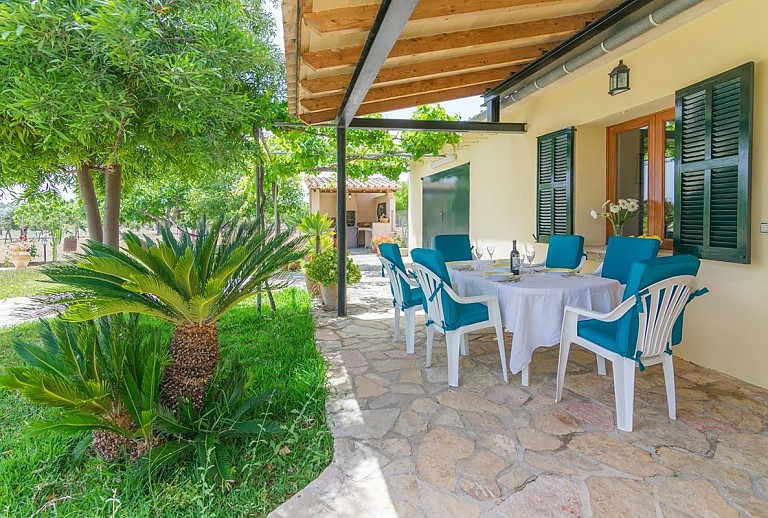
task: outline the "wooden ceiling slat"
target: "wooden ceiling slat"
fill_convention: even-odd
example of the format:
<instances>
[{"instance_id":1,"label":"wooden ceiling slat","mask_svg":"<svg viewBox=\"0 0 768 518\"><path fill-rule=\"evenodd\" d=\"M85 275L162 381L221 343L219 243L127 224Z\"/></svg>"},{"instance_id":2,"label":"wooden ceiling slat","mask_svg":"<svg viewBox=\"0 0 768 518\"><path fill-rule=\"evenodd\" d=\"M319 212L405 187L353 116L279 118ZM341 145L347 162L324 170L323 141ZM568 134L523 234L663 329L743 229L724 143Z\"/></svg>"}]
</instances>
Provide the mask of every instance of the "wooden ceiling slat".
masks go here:
<instances>
[{"instance_id":1,"label":"wooden ceiling slat","mask_svg":"<svg viewBox=\"0 0 768 518\"><path fill-rule=\"evenodd\" d=\"M462 86L471 86L479 84L497 83L507 78L512 74L520 69L521 65L512 65L484 71L481 73L471 72L432 79L412 82L387 87L373 88L369 91L362 105L385 100L411 96L421 93L429 93L458 88ZM311 111L321 111L339 107L343 98L342 94L300 100L302 106Z\"/></svg>"},{"instance_id":2,"label":"wooden ceiling slat","mask_svg":"<svg viewBox=\"0 0 768 518\"><path fill-rule=\"evenodd\" d=\"M389 55L389 59L407 56L413 56L465 47L477 48L483 45L502 43L509 43L530 38L553 36L567 36L581 29L587 24L593 22L605 13L601 11L554 18L475 29L404 39L397 42ZM362 45L303 53L302 58L305 64L316 70L355 65L362 51Z\"/></svg>"},{"instance_id":3,"label":"wooden ceiling slat","mask_svg":"<svg viewBox=\"0 0 768 518\"><path fill-rule=\"evenodd\" d=\"M540 57L543 53L557 45L560 41L538 45L534 45L476 54L472 54L448 59L441 59L391 67L382 69L374 82L374 86L383 84L416 79L423 77L437 76L473 70L494 68L500 66L515 64L524 64ZM312 94L330 93L343 90L347 87L351 78L351 74L342 74L320 78L308 79L301 82L301 86Z\"/></svg>"},{"instance_id":4,"label":"wooden ceiling slat","mask_svg":"<svg viewBox=\"0 0 768 518\"><path fill-rule=\"evenodd\" d=\"M437 18L444 19L451 17L486 11L501 10L511 10L524 7L529 8L583 2L583 0L420 0L419 4L411 15L410 20L415 21ZM310 28L320 34L324 34L336 32L359 32L369 30L372 24L379 4L367 4L358 6L333 9L316 12L309 12L304 14L304 20Z\"/></svg>"},{"instance_id":5,"label":"wooden ceiling slat","mask_svg":"<svg viewBox=\"0 0 768 518\"><path fill-rule=\"evenodd\" d=\"M383 112L416 106L442 102L471 96L480 95L499 82L497 80L486 83L424 94L419 94L411 96L368 103L364 103L358 111L357 116ZM300 113L299 118L309 124L314 124L331 121L335 118L337 110L333 109L323 111Z\"/></svg>"}]
</instances>

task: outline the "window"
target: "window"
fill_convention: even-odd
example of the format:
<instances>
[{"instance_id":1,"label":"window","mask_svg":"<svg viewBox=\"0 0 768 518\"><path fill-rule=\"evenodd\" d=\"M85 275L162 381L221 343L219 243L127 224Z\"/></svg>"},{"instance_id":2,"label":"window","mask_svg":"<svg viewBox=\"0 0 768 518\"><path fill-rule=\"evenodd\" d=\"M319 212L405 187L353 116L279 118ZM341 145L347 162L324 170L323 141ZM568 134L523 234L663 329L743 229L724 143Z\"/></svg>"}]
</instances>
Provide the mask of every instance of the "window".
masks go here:
<instances>
[{"instance_id":1,"label":"window","mask_svg":"<svg viewBox=\"0 0 768 518\"><path fill-rule=\"evenodd\" d=\"M573 146L574 128L567 128L559 131L538 137L537 170L537 233L539 242L548 242L551 235L572 234L573 229L572 219L573 158Z\"/></svg>"},{"instance_id":2,"label":"window","mask_svg":"<svg viewBox=\"0 0 768 518\"><path fill-rule=\"evenodd\" d=\"M608 128L607 135L608 142L607 171L608 198L615 202L618 198L632 198L640 200L640 208L637 216L626 223L624 229L624 235L656 235L662 238L662 248L671 249L674 228L675 178L675 163L674 159L675 141L675 126L674 109L669 109L632 120Z\"/></svg>"},{"instance_id":3,"label":"window","mask_svg":"<svg viewBox=\"0 0 768 518\"><path fill-rule=\"evenodd\" d=\"M680 201L675 207L675 216L674 247L676 252L692 254L702 258L741 263L750 263L750 163L754 64L752 62L676 92L675 111L676 133L675 143L676 181L676 198Z\"/></svg>"}]
</instances>

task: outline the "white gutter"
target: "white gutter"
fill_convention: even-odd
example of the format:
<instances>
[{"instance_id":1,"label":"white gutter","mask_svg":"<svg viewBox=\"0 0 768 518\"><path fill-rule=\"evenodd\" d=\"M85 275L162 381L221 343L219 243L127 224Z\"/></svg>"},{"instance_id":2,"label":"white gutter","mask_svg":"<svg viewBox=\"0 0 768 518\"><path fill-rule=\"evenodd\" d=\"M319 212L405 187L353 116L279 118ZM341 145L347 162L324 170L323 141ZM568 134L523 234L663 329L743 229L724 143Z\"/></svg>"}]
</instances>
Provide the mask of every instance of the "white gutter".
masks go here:
<instances>
[{"instance_id":1,"label":"white gutter","mask_svg":"<svg viewBox=\"0 0 768 518\"><path fill-rule=\"evenodd\" d=\"M589 64L608 53L613 51L693 7L694 7L706 0L673 0L667 4L613 36L580 54L559 67L528 82L513 92L501 97L501 107L503 108L520 101L526 97Z\"/></svg>"}]
</instances>

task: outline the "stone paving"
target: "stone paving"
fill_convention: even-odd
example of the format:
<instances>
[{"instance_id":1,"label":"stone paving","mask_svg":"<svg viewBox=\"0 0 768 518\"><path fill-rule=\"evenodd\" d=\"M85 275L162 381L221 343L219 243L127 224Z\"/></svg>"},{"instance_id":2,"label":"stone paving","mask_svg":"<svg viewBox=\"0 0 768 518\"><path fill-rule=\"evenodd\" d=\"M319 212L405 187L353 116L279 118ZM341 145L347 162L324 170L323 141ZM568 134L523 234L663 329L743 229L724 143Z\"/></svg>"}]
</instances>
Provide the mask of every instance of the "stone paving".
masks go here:
<instances>
[{"instance_id":1,"label":"stone paving","mask_svg":"<svg viewBox=\"0 0 768 518\"><path fill-rule=\"evenodd\" d=\"M14 326L25 322L32 321L54 315L57 308L44 305L42 301L36 298L28 297L15 297L13 298L0 299L0 328L5 327Z\"/></svg>"},{"instance_id":2,"label":"stone paving","mask_svg":"<svg viewBox=\"0 0 768 518\"><path fill-rule=\"evenodd\" d=\"M768 391L675 358L678 421L667 418L663 373L659 365L637 375L634 432L626 433L615 430L612 376L597 376L594 357L574 346L562 403L554 404L557 347L537 350L531 366L530 387L521 387L519 374L503 384L494 336L482 334L472 336L469 356L460 358L460 387L448 388L444 340L436 339L432 368L425 368L423 316L417 321L416 354L406 355L403 336L393 344L391 298L387 281L379 275L378 261L371 254L354 256L363 269L363 282L350 288L349 317L343 318L317 308L317 344L330 363L329 381L333 393L327 404L328 422L335 436L333 462L320 477L275 511L272 516L527 517L550 516L642 517L647 516L768 516Z\"/></svg>"}]
</instances>

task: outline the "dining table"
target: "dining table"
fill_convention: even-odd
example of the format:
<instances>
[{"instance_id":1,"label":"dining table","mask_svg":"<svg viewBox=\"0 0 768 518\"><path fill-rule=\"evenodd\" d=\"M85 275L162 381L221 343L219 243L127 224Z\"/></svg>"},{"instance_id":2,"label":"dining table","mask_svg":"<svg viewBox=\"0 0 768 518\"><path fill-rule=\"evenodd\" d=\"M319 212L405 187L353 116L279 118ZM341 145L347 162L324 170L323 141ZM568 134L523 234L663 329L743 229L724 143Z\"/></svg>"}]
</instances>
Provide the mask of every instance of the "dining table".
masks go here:
<instances>
[{"instance_id":1,"label":"dining table","mask_svg":"<svg viewBox=\"0 0 768 518\"><path fill-rule=\"evenodd\" d=\"M491 295L498 297L503 327L512 334L509 358L509 366L513 375L522 372L523 386L528 386L528 369L534 350L540 347L548 347L559 344L565 306L574 306L604 313L611 312L621 301L624 287L616 280L599 276L558 269L548 269L541 266L524 266L519 276L511 276L509 261L476 260L447 263L451 282L455 291L462 296Z\"/></svg>"}]
</instances>

